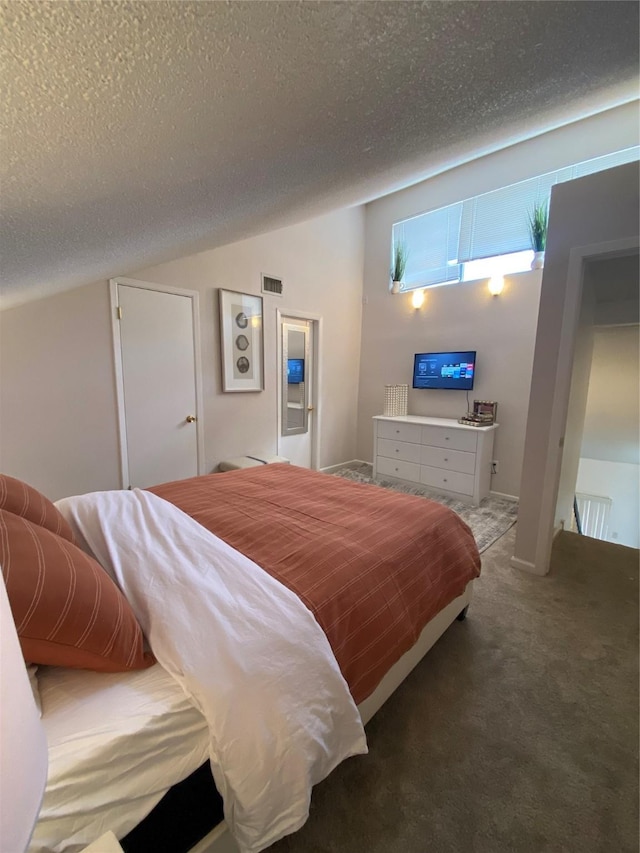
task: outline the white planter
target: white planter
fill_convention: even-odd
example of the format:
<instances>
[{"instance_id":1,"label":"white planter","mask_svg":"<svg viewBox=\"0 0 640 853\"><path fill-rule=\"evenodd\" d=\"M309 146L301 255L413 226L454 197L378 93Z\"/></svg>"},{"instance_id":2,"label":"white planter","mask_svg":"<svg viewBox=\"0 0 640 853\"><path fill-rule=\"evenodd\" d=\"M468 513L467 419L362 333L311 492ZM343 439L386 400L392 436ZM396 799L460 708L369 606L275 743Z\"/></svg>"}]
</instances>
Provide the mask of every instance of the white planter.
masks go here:
<instances>
[{"instance_id":1,"label":"white planter","mask_svg":"<svg viewBox=\"0 0 640 853\"><path fill-rule=\"evenodd\" d=\"M531 265L531 270L538 269L542 269L544 266L544 256L545 254L543 250L538 252L534 252L534 256Z\"/></svg>"},{"instance_id":2,"label":"white planter","mask_svg":"<svg viewBox=\"0 0 640 853\"><path fill-rule=\"evenodd\" d=\"M401 284L403 284L399 281L393 281L391 287L390 292L393 294L398 294L401 290Z\"/></svg>"}]
</instances>

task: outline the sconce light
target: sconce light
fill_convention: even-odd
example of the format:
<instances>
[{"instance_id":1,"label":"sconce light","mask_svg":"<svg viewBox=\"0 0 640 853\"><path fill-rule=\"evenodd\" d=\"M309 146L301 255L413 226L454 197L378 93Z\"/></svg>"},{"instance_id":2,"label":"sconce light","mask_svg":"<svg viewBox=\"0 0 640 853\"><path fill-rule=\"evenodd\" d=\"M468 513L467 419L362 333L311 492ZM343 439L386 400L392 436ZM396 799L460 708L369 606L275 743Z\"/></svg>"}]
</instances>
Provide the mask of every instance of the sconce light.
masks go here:
<instances>
[{"instance_id":1,"label":"sconce light","mask_svg":"<svg viewBox=\"0 0 640 853\"><path fill-rule=\"evenodd\" d=\"M504 286L504 279L502 275L496 275L489 279L488 286L489 291L494 297L502 293Z\"/></svg>"},{"instance_id":2,"label":"sconce light","mask_svg":"<svg viewBox=\"0 0 640 853\"><path fill-rule=\"evenodd\" d=\"M423 306L424 302L424 289L413 290L412 297L412 304L415 309L419 309Z\"/></svg>"}]
</instances>

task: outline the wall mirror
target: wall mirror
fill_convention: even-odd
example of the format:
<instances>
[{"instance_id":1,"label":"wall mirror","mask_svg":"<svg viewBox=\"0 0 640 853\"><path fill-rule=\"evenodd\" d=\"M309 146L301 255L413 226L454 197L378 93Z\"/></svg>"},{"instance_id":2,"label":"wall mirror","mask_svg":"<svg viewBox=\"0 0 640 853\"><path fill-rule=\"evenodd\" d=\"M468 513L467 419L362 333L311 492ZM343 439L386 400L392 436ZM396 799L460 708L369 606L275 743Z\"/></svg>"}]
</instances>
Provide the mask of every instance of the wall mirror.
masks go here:
<instances>
[{"instance_id":1,"label":"wall mirror","mask_svg":"<svg viewBox=\"0 0 640 853\"><path fill-rule=\"evenodd\" d=\"M281 324L282 342L282 375L281 379L282 395L282 426L281 431L283 436L302 434L308 432L309 426L310 399L309 395L310 385L310 363L309 328L307 323L284 320Z\"/></svg>"}]
</instances>

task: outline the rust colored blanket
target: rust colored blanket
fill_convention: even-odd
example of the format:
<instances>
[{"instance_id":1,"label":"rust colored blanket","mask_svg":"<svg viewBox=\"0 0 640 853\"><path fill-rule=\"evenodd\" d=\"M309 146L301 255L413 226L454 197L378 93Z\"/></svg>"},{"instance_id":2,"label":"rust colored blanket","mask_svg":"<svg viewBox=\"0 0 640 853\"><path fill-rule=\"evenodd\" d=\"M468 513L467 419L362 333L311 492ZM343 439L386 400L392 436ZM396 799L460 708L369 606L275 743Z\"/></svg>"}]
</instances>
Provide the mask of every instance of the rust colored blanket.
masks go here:
<instances>
[{"instance_id":1,"label":"rust colored blanket","mask_svg":"<svg viewBox=\"0 0 640 853\"><path fill-rule=\"evenodd\" d=\"M480 558L471 531L456 513L436 502L284 464L271 464L260 467L202 476L155 486L149 490L172 503L249 558L298 595L314 615L325 632L356 703L360 703L371 694L390 667L415 643L422 629L433 616L464 591L468 582L480 574Z\"/></svg>"}]
</instances>

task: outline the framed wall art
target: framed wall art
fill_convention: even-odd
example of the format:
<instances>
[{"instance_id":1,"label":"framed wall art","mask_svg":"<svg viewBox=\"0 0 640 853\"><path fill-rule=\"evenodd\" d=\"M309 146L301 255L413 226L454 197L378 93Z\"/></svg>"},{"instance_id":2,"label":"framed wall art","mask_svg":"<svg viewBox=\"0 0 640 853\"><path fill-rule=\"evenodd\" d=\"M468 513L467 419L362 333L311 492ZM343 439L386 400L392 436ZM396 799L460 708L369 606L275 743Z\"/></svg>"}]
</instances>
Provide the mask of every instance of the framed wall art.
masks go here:
<instances>
[{"instance_id":1,"label":"framed wall art","mask_svg":"<svg viewBox=\"0 0 640 853\"><path fill-rule=\"evenodd\" d=\"M222 377L222 391L227 392L260 391L264 389L263 355L263 297L223 289L219 289L219 301Z\"/></svg>"}]
</instances>

